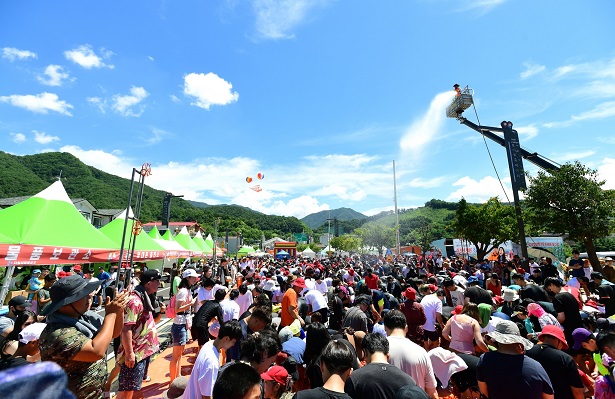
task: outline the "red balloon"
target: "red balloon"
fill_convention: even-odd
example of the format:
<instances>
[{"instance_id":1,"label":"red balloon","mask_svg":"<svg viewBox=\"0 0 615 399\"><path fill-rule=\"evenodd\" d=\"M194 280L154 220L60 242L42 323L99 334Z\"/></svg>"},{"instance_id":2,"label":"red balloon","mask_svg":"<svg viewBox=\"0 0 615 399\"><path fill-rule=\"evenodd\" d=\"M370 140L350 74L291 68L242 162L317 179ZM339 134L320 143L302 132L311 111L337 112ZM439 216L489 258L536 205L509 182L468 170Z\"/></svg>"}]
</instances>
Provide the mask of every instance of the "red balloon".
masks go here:
<instances>
[{"instance_id":1,"label":"red balloon","mask_svg":"<svg viewBox=\"0 0 615 399\"><path fill-rule=\"evenodd\" d=\"M258 173L257 176L258 179L260 180L264 179L264 174L262 173Z\"/></svg>"},{"instance_id":2,"label":"red balloon","mask_svg":"<svg viewBox=\"0 0 615 399\"><path fill-rule=\"evenodd\" d=\"M246 177L246 181L247 183L251 183L253 179L250 177Z\"/></svg>"}]
</instances>

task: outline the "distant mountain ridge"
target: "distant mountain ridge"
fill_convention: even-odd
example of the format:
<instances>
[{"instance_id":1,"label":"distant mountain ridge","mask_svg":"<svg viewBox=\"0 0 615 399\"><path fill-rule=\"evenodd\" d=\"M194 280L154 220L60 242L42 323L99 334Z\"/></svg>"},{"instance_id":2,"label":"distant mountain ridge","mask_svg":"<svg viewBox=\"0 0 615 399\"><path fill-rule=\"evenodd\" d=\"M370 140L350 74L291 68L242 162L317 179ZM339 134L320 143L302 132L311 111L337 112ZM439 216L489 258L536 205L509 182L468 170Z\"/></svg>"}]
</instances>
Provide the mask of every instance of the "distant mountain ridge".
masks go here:
<instances>
[{"instance_id":1,"label":"distant mountain ridge","mask_svg":"<svg viewBox=\"0 0 615 399\"><path fill-rule=\"evenodd\" d=\"M341 207L337 209L322 211L315 213L310 214L301 219L300 220L307 225L310 229L315 229L325 224L329 218L336 218L340 221L360 220L368 218L367 216L350 208Z\"/></svg>"}]
</instances>

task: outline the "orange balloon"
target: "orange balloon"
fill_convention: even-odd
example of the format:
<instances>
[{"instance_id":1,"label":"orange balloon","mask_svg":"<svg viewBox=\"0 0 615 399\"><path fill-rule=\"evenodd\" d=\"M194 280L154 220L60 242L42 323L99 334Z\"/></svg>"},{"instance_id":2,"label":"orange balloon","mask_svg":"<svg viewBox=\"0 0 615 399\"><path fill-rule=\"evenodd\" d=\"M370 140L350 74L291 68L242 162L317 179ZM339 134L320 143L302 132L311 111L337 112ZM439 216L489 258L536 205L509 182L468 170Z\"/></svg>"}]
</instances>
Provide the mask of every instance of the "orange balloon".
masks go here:
<instances>
[{"instance_id":1,"label":"orange balloon","mask_svg":"<svg viewBox=\"0 0 615 399\"><path fill-rule=\"evenodd\" d=\"M250 177L246 177L246 181L247 183L251 183L253 179Z\"/></svg>"}]
</instances>

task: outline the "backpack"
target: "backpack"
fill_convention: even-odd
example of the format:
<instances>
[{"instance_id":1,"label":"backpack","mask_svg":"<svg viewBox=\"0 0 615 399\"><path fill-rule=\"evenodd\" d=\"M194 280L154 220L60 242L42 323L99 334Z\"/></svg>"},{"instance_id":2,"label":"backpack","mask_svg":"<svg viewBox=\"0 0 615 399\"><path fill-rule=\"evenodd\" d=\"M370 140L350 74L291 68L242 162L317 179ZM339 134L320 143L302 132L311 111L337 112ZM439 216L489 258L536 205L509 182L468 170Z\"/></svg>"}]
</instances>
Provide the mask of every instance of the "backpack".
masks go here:
<instances>
[{"instance_id":1,"label":"backpack","mask_svg":"<svg viewBox=\"0 0 615 399\"><path fill-rule=\"evenodd\" d=\"M176 302L176 295L173 295L170 300L169 304L166 308L165 313L166 317L171 319L176 317L177 316L175 308Z\"/></svg>"}]
</instances>

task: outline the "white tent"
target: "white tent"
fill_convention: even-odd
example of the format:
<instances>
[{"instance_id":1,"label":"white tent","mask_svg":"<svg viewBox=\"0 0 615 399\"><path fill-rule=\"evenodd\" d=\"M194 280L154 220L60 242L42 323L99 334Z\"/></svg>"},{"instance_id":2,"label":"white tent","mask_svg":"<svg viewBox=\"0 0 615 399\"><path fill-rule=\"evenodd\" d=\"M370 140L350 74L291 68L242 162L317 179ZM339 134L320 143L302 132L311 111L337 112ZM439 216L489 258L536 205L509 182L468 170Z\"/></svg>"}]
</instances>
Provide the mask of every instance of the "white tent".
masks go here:
<instances>
[{"instance_id":1,"label":"white tent","mask_svg":"<svg viewBox=\"0 0 615 399\"><path fill-rule=\"evenodd\" d=\"M303 258L304 257L313 258L317 255L316 254L310 247L307 247L302 253Z\"/></svg>"}]
</instances>

